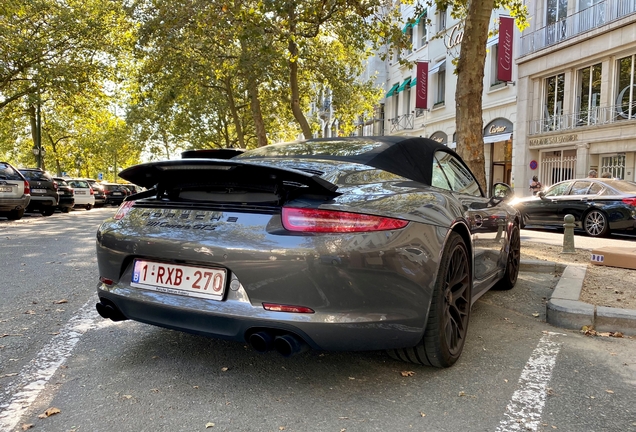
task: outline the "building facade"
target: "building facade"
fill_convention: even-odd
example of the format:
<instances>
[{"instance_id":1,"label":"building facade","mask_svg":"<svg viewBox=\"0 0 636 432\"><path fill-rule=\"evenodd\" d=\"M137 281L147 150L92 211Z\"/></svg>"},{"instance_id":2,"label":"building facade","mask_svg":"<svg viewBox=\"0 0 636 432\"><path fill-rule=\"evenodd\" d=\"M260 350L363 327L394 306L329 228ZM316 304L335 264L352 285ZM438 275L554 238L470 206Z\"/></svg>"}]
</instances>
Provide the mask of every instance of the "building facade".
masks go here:
<instances>
[{"instance_id":1,"label":"building facade","mask_svg":"<svg viewBox=\"0 0 636 432\"><path fill-rule=\"evenodd\" d=\"M636 0L529 0L528 5L531 25L521 36L517 59L517 112L515 128L515 145L513 151L513 172L517 195L530 195L528 183L533 175L537 175L544 186L563 180L586 177L591 169L597 170L599 178L603 172L608 172L611 177L634 181L636 170Z\"/></svg>"},{"instance_id":2,"label":"building facade","mask_svg":"<svg viewBox=\"0 0 636 432\"><path fill-rule=\"evenodd\" d=\"M463 34L463 22L452 19L448 10L436 10L435 6L430 6L421 14L413 5L402 5L401 10L405 25L403 30L411 40L413 49L407 52L395 53L392 59L387 60L386 93L382 106L384 111L384 134L428 137L452 147L456 147L455 136L456 121L455 94L457 80L454 71L453 60L458 57ZM517 121L517 89L514 84L517 66L513 64L512 79L509 83L497 79L499 39L498 35L489 39L485 69L483 103L484 133L487 187L489 194L494 183L501 182L512 183L512 158L515 135L514 126ZM427 106L424 110L416 108L416 91L421 91L417 84L416 66L402 66L397 60L398 55L410 62L428 62L428 79L426 91ZM505 10L493 11L492 28L498 25L497 18L507 15ZM515 37L519 38L519 32L515 30Z\"/></svg>"}]
</instances>

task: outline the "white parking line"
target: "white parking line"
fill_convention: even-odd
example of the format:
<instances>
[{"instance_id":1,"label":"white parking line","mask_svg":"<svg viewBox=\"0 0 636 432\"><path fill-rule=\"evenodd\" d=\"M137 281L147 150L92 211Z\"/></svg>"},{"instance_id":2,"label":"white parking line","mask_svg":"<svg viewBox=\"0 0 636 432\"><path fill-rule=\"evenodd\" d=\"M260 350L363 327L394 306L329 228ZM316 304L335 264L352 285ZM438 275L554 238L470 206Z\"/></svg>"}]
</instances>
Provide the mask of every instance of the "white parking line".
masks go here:
<instances>
[{"instance_id":1,"label":"white parking line","mask_svg":"<svg viewBox=\"0 0 636 432\"><path fill-rule=\"evenodd\" d=\"M6 404L0 405L0 431L8 431L14 428L53 375L69 356L82 335L87 331L96 327L96 320L98 316L94 307L96 299L92 298L86 304L82 306L60 331L37 355L29 364L25 365L15 381L10 384L0 400L7 400Z\"/></svg>"},{"instance_id":2,"label":"white parking line","mask_svg":"<svg viewBox=\"0 0 636 432\"><path fill-rule=\"evenodd\" d=\"M557 336L565 336L563 333L545 332L532 354L521 374L518 384L518 388L513 395L502 420L496 430L498 432L521 431L536 431L539 427L547 393L547 389L561 344L555 340Z\"/></svg>"}]
</instances>

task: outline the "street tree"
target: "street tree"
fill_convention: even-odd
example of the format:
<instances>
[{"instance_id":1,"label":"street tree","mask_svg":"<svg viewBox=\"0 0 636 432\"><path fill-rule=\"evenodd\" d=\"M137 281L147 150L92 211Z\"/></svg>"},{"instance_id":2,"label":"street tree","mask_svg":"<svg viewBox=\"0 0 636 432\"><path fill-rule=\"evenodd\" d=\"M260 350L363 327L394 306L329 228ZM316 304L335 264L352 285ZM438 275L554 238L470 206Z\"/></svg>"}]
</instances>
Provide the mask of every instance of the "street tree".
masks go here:
<instances>
[{"instance_id":1,"label":"street tree","mask_svg":"<svg viewBox=\"0 0 636 432\"><path fill-rule=\"evenodd\" d=\"M457 80L455 99L456 109L456 132L457 152L467 164L485 191L486 183L483 132L483 118L482 99L484 84L484 72L487 50L486 46L489 34L489 26L493 10L505 7L515 19L518 28L522 30L527 26L527 9L521 0L436 0L435 4L438 10L450 9L451 16L464 20L463 27L463 37L455 69Z\"/></svg>"}]
</instances>

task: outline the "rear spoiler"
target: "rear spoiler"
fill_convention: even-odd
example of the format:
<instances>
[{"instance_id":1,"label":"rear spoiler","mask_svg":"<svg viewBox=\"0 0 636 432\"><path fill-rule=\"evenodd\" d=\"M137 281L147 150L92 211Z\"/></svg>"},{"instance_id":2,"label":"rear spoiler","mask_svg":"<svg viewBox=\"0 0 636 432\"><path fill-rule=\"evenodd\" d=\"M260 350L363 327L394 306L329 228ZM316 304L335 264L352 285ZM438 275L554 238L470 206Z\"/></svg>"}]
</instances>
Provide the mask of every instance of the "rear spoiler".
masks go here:
<instances>
[{"instance_id":1,"label":"rear spoiler","mask_svg":"<svg viewBox=\"0 0 636 432\"><path fill-rule=\"evenodd\" d=\"M153 188L164 189L181 185L189 185L246 186L251 185L256 186L277 183L298 184L307 188L305 193L332 196L341 195L337 191L337 186L323 179L316 175L297 170L268 166L235 160L207 159L181 159L146 163L130 167L120 172L118 176L132 183L149 189Z\"/></svg>"},{"instance_id":2,"label":"rear spoiler","mask_svg":"<svg viewBox=\"0 0 636 432\"><path fill-rule=\"evenodd\" d=\"M224 148L220 148L218 149L209 149L189 150L181 152L181 158L184 159L200 158L221 159L230 159L241 154L245 151L244 149Z\"/></svg>"}]
</instances>

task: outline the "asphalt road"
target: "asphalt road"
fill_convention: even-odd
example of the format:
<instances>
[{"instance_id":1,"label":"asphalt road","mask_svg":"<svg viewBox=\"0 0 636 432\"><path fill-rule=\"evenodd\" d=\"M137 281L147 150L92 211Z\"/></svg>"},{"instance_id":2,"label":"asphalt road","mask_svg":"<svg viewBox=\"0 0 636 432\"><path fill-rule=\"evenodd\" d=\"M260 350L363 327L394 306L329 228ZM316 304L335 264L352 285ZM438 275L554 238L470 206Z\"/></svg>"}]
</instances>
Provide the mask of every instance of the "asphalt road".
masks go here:
<instances>
[{"instance_id":1,"label":"asphalt road","mask_svg":"<svg viewBox=\"0 0 636 432\"><path fill-rule=\"evenodd\" d=\"M95 287L98 277L94 253L94 236L100 222L115 211L111 207L48 217L32 216L16 222L0 221L0 431L19 431L23 424L33 424L33 431L333 431L337 432L368 431L636 431L636 339L591 337L545 324L545 302L557 280L553 274L521 273L518 285L510 292L489 292L478 301L472 311L469 335L462 358L454 367L444 370L420 367L392 360L383 352L344 353L308 352L286 360L275 353L259 355L242 344L189 335L133 322L113 323L99 318L94 311ZM52 406L60 410L59 414L37 418ZM536 231L523 230L524 239Z\"/></svg>"}]
</instances>

